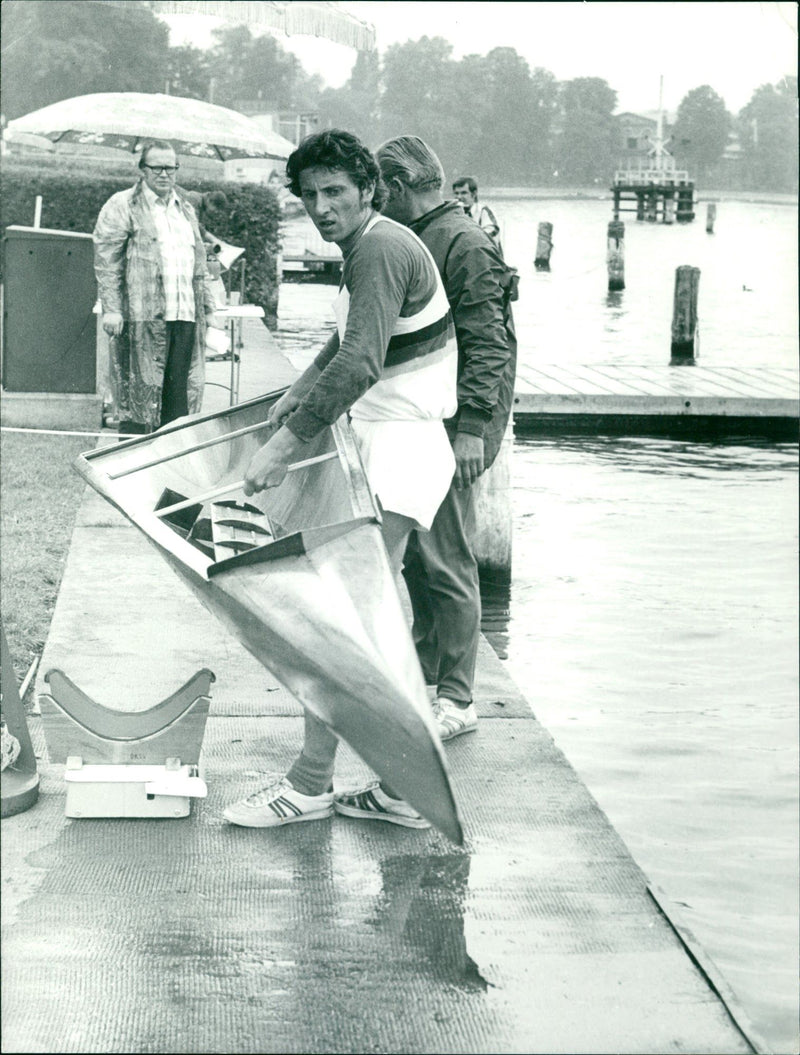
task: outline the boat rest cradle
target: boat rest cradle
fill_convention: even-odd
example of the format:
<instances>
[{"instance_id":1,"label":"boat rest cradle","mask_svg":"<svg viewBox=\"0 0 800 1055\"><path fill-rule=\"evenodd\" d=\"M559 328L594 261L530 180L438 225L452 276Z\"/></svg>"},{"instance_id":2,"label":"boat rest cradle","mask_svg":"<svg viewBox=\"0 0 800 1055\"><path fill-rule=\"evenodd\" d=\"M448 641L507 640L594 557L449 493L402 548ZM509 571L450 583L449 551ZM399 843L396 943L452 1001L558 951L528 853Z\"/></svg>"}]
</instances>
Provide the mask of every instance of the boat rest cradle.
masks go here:
<instances>
[{"instance_id":1,"label":"boat rest cradle","mask_svg":"<svg viewBox=\"0 0 800 1055\"><path fill-rule=\"evenodd\" d=\"M204 667L171 696L145 711L121 712L98 703L83 692L60 670L52 669L44 676L50 691L39 695L42 723L51 763L65 765L66 800L65 815L71 818L171 818L188 816L192 799L205 797L208 791L200 770L200 755L210 701L209 689L216 676Z\"/></svg>"}]
</instances>

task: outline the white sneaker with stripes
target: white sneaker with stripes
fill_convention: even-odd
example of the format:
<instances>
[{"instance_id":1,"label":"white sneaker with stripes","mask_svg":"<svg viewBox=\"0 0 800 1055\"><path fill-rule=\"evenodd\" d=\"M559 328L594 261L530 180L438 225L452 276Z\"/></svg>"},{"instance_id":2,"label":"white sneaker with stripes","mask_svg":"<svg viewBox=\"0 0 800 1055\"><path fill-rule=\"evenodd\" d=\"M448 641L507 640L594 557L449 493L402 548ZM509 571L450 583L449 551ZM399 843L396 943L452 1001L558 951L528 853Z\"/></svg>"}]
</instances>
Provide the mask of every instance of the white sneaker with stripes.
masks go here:
<instances>
[{"instance_id":1,"label":"white sneaker with stripes","mask_svg":"<svg viewBox=\"0 0 800 1055\"><path fill-rule=\"evenodd\" d=\"M295 822L321 819L331 816L333 812L333 793L330 792L315 796L304 795L295 789L285 777L275 783L258 791L226 808L223 815L230 823L247 827L265 827L280 826Z\"/></svg>"},{"instance_id":2,"label":"white sneaker with stripes","mask_svg":"<svg viewBox=\"0 0 800 1055\"><path fill-rule=\"evenodd\" d=\"M375 781L364 788L334 795L334 808L337 813L354 818L380 820L407 827L418 828L429 828L430 824L405 801L392 798L381 789L379 781Z\"/></svg>"},{"instance_id":3,"label":"white sneaker with stripes","mask_svg":"<svg viewBox=\"0 0 800 1055\"><path fill-rule=\"evenodd\" d=\"M477 714L474 704L470 703L468 707L462 708L452 701L442 697L437 697L433 704L433 712L441 740L446 741L463 734L476 731L478 723Z\"/></svg>"}]
</instances>

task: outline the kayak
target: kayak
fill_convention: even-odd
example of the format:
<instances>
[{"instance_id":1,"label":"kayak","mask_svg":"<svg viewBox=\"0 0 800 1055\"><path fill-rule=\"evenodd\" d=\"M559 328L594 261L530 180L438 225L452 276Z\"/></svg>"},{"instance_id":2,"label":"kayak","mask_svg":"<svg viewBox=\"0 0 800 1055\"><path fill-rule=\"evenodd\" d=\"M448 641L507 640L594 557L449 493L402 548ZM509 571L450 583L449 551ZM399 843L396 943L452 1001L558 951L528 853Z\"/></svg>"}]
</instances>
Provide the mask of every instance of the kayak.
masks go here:
<instances>
[{"instance_id":1,"label":"kayak","mask_svg":"<svg viewBox=\"0 0 800 1055\"><path fill-rule=\"evenodd\" d=\"M81 454L73 464L82 477L136 526L202 602L301 703L349 745L387 783L447 837L461 846L463 836L446 764L406 616L382 540L380 511L367 481L354 436L345 416L311 440L305 459L291 466L281 485L246 498L242 489L245 466L275 428L266 418L283 389L213 414L181 419L158 431Z\"/></svg>"}]
</instances>

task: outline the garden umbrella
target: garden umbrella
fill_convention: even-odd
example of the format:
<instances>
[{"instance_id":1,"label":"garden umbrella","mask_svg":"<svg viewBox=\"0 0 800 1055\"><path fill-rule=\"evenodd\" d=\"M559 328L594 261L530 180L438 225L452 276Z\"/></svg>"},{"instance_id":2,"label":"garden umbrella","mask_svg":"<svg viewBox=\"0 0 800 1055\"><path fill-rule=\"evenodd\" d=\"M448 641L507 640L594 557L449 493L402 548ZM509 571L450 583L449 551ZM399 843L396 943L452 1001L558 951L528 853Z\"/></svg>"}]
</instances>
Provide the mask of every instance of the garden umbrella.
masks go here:
<instances>
[{"instance_id":1,"label":"garden umbrella","mask_svg":"<svg viewBox=\"0 0 800 1055\"><path fill-rule=\"evenodd\" d=\"M179 154L220 161L244 158L264 158L285 160L295 148L291 142L276 133L262 129L241 113L199 100L170 95L126 92L85 95L59 101L8 122L8 130L10 134L27 133L42 137L54 143L73 143L88 146L109 147L136 152L144 138L168 139Z\"/></svg>"}]
</instances>

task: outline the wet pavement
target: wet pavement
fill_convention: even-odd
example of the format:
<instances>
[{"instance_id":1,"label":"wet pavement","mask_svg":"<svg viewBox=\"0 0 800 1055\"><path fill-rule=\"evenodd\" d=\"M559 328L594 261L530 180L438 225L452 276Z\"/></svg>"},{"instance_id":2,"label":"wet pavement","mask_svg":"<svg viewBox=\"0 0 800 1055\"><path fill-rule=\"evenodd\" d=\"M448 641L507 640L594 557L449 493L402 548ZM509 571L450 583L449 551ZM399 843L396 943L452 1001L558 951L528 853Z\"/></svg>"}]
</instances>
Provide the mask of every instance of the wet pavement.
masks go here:
<instances>
[{"instance_id":1,"label":"wet pavement","mask_svg":"<svg viewBox=\"0 0 800 1055\"><path fill-rule=\"evenodd\" d=\"M282 774L301 745L302 719L298 704L200 605L137 530L88 489L76 525L49 637L36 680L58 667L96 701L128 711L153 706L204 666L216 673L202 755L208 798L194 801L189 818L172 820L67 820L63 767L49 764L39 717L29 719L41 776L40 802L23 814L3 820L3 1052L363 1053L372 1052L744 1052L752 1050L648 893L647 879L536 716L536 686L520 692L484 639L476 695L480 729L445 746L467 840L460 850L438 833L338 817L271 830L240 829L223 822L223 806ZM251 324L242 355L241 398L276 389L294 373L263 326ZM336 788L356 785L368 774L363 764L344 744L337 759ZM224 389L210 389L206 411L227 405ZM224 378L228 364L209 364Z\"/></svg>"}]
</instances>

